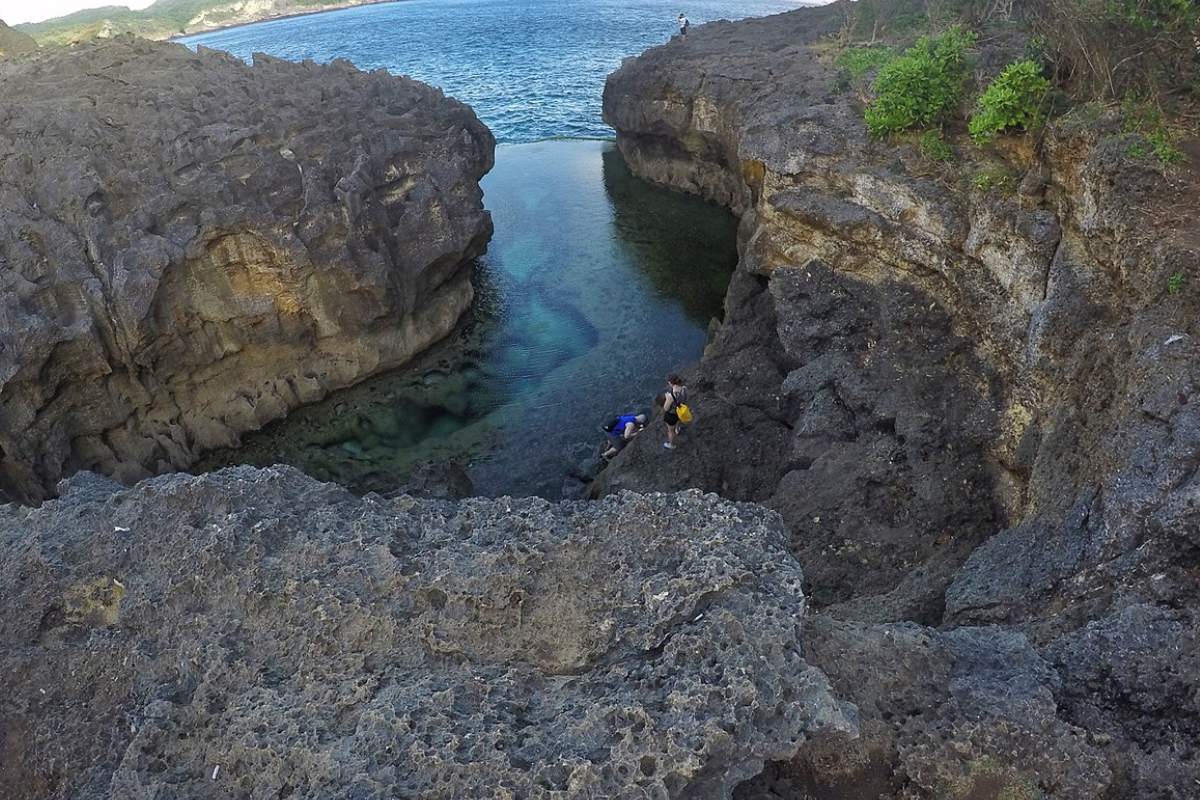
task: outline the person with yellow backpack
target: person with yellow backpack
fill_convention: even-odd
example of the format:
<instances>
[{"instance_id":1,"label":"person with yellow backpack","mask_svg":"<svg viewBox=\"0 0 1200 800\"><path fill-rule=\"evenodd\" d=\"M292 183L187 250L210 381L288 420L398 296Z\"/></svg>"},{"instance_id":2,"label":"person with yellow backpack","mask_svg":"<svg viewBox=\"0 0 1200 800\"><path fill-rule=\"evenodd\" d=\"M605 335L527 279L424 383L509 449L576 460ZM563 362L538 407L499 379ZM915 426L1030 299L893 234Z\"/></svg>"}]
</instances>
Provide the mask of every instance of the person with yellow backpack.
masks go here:
<instances>
[{"instance_id":1,"label":"person with yellow backpack","mask_svg":"<svg viewBox=\"0 0 1200 800\"><path fill-rule=\"evenodd\" d=\"M656 397L656 404L662 408L664 413L664 421L667 426L667 441L663 443L663 447L669 450L675 449L675 441L678 430L678 426L681 422L685 424L691 421L692 417L691 411L687 404L688 399L688 390L684 380L677 374L673 373L667 376L668 388Z\"/></svg>"}]
</instances>

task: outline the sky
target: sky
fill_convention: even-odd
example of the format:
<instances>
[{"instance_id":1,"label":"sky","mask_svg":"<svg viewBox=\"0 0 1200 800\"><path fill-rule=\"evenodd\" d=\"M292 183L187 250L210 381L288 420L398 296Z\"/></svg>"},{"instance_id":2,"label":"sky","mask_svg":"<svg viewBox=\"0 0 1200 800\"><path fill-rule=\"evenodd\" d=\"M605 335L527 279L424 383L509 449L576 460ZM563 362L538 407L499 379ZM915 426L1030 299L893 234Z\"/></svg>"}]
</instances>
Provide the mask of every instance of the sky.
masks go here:
<instances>
[{"instance_id":1,"label":"sky","mask_svg":"<svg viewBox=\"0 0 1200 800\"><path fill-rule=\"evenodd\" d=\"M136 11L148 7L155 0L0 0L0 19L11 26L26 23L38 22L63 16L82 9L106 6L125 6Z\"/></svg>"}]
</instances>

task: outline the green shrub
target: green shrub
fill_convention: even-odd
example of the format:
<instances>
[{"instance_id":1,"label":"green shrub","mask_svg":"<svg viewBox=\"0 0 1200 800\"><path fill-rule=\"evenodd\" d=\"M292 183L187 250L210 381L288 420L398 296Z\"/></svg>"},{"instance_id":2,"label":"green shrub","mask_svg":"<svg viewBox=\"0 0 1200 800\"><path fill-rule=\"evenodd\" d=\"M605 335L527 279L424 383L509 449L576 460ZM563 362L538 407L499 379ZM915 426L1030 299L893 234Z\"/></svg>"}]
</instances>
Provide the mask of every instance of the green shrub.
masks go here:
<instances>
[{"instance_id":1,"label":"green shrub","mask_svg":"<svg viewBox=\"0 0 1200 800\"><path fill-rule=\"evenodd\" d=\"M1181 270L1168 277L1167 282L1167 288L1169 293L1173 295L1179 293L1187 282L1187 275Z\"/></svg>"},{"instance_id":2,"label":"green shrub","mask_svg":"<svg viewBox=\"0 0 1200 800\"><path fill-rule=\"evenodd\" d=\"M976 35L955 26L935 38L923 37L912 47L880 69L873 86L877 99L866 109L865 116L869 131L874 135L881 137L916 127L937 124L949 118L957 108L968 66L966 51L976 42Z\"/></svg>"},{"instance_id":3,"label":"green shrub","mask_svg":"<svg viewBox=\"0 0 1200 800\"><path fill-rule=\"evenodd\" d=\"M1148 152L1143 142L1139 140L1134 140L1126 146L1125 152L1131 159L1140 160L1147 158Z\"/></svg>"},{"instance_id":4,"label":"green shrub","mask_svg":"<svg viewBox=\"0 0 1200 800\"><path fill-rule=\"evenodd\" d=\"M1032 61L1026 60L1012 63L989 85L979 100L979 110L971 119L968 126L971 137L978 144L984 144L992 139L996 134L1009 129L1026 129L1037 122L1041 105L1050 87L1050 83L1042 74L1041 67Z\"/></svg>"},{"instance_id":5,"label":"green shrub","mask_svg":"<svg viewBox=\"0 0 1200 800\"><path fill-rule=\"evenodd\" d=\"M1154 149L1156 157L1161 167L1170 164L1181 164L1185 159L1184 155L1178 144L1179 135L1165 127L1146 134L1148 140Z\"/></svg>"}]
</instances>

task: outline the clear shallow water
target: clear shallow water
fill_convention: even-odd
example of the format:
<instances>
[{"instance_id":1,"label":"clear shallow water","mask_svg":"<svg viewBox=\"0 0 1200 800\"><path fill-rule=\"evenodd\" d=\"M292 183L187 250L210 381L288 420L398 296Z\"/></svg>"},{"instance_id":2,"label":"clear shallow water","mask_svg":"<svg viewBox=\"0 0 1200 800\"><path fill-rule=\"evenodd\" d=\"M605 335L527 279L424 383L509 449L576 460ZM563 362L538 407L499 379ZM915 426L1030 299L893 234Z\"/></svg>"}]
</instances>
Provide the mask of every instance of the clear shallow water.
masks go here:
<instances>
[{"instance_id":1,"label":"clear shallow water","mask_svg":"<svg viewBox=\"0 0 1200 800\"><path fill-rule=\"evenodd\" d=\"M791 0L588 0L407 0L280 20L187 37L178 41L223 50L247 60L257 51L295 61L310 59L323 64L342 57L364 70L380 69L421 80L472 106L501 142L528 142L551 137L610 137L614 133L600 120L601 96L606 76L618 68L623 58L667 42L677 32L676 17L683 11L694 26L710 20L766 16L802 6Z\"/></svg>"},{"instance_id":2,"label":"clear shallow water","mask_svg":"<svg viewBox=\"0 0 1200 800\"><path fill-rule=\"evenodd\" d=\"M359 490L388 491L403 483L416 463L453 461L464 467L480 495L539 495L553 500L580 487L574 476L598 454L603 419L618 413L647 409L668 373L700 358L710 320L720 316L724 292L736 260L734 218L716 207L633 180L610 141L611 131L599 118L605 77L625 58L666 42L677 32L676 17L683 10L692 22L762 16L799 7L793 0L693 0L682 6L665 0L406 0L270 22L185 38L183 43L225 50L247 60L257 51L292 60L345 58L365 70L381 68L424 81L471 105L500 141L494 169L482 182L496 232L477 271L478 305L450 338L409 367L333 396L245 439L242 448L212 455L199 470L236 463L292 463L311 475Z\"/></svg>"},{"instance_id":3,"label":"clear shallow water","mask_svg":"<svg viewBox=\"0 0 1200 800\"><path fill-rule=\"evenodd\" d=\"M668 372L699 357L709 320L720 314L725 288L736 260L734 218L716 206L645 184L631 176L612 143L597 141L551 141L500 148L495 169L484 179L485 203L494 215L496 234L479 269L479 303L455 334L410 367L336 394L247 439L241 450L216 454L203 469L230 463L290 463L317 477L360 490L386 491L401 483L415 463L453 461L464 467L479 495L534 495L557 499L573 486L572 473L595 458L602 438L598 428L609 414L648 409Z\"/></svg>"}]
</instances>

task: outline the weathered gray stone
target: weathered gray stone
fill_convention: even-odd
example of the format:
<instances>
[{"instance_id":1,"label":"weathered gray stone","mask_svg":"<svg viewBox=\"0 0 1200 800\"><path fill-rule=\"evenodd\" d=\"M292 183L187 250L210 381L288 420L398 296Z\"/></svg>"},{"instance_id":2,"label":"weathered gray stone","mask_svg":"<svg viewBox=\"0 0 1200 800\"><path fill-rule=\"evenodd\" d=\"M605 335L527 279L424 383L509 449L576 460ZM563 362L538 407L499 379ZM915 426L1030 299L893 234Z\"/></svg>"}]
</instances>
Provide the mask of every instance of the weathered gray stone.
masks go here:
<instances>
[{"instance_id":1,"label":"weathered gray stone","mask_svg":"<svg viewBox=\"0 0 1200 800\"><path fill-rule=\"evenodd\" d=\"M3 699L0 762L17 796L196 796L204 791L308 797L334 785L341 796L729 796L745 800L782 796L1135 798L1192 796L1200 779L1197 638L1200 436L1194 294L1167 295L1164 279L1196 265L1197 175L1132 163L1107 127L1049 132L1037 150L1005 138L987 152L956 146L963 161L949 171L924 161L915 147L866 137L855 97L841 92L815 41L837 24L845 3L760 20L713 24L624 66L610 81L604 110L632 167L647 177L722 201L741 213L742 264L729 289L726 318L701 363L685 367L697 416L672 453L642 435L592 483L599 502L358 500L280 469L154 480L126 492L81 473L65 497L40 508L1 511L0 656L14 689ZM114 442L145 455L146 441L116 428L101 442L79 442L88 464ZM821 615L803 622L798 569L783 548L801 558ZM691 486L769 505L782 516L698 494L656 494ZM1013 192L978 192L971 171L1012 175ZM151 240L129 246L139 264L168 258L171 246ZM364 184L349 169L332 185L348 209ZM62 348L48 375L88 351ZM304 374L295 392L320 394L322 382ZM212 347L242 347L215 332Z\"/></svg>"},{"instance_id":2,"label":"weathered gray stone","mask_svg":"<svg viewBox=\"0 0 1200 800\"><path fill-rule=\"evenodd\" d=\"M253 68L224 53L126 38L64 50L54 48L0 63L5 99L0 111L0 489L11 498L39 501L62 475L89 468L127 481L187 467L207 449L235 444L239 436L343 386L403 363L448 332L472 299L468 266L484 250L492 228L477 181L492 166L494 139L469 108L424 85L380 71L367 74L342 61L326 66L258 57Z\"/></svg>"},{"instance_id":3,"label":"weathered gray stone","mask_svg":"<svg viewBox=\"0 0 1200 800\"><path fill-rule=\"evenodd\" d=\"M837 621L817 616L806 627L807 656L829 675L837 691L855 697L865 735L855 742L835 748L819 744L806 748L799 762L819 763L822 782L842 781L867 767L886 741L911 787L932 795L955 797L1032 795L1041 790L1056 798L1103 798L1113 778L1098 748L1081 729L1059 720L1054 695L1059 689L1059 675L1037 655L1023 635L994 627L959 629L943 633L913 624L870 625Z\"/></svg>"},{"instance_id":4,"label":"weathered gray stone","mask_svg":"<svg viewBox=\"0 0 1200 800\"><path fill-rule=\"evenodd\" d=\"M1178 575L1159 574L1153 580L1161 585L1159 602L1133 603L1062 638L1047 649L1048 657L1061 673L1063 683L1060 695L1078 723L1093 731L1113 752L1112 758L1130 772L1123 789L1132 797L1172 797L1200 771L1200 693L1200 619L1195 608L1174 610L1160 601L1177 591Z\"/></svg>"},{"instance_id":5,"label":"weathered gray stone","mask_svg":"<svg viewBox=\"0 0 1200 800\"><path fill-rule=\"evenodd\" d=\"M802 659L802 572L785 551L780 520L772 511L700 494L625 495L594 503L479 499L460 502L355 497L337 486L316 483L289 467L155 478L128 490L83 473L41 508L0 508L0 673L8 676L1 704L0 794L13 800L50 797L193 798L201 796L423 798L501 797L722 798L769 761L791 759L805 740L853 736L853 712L834 700L825 677Z\"/></svg>"}]
</instances>

